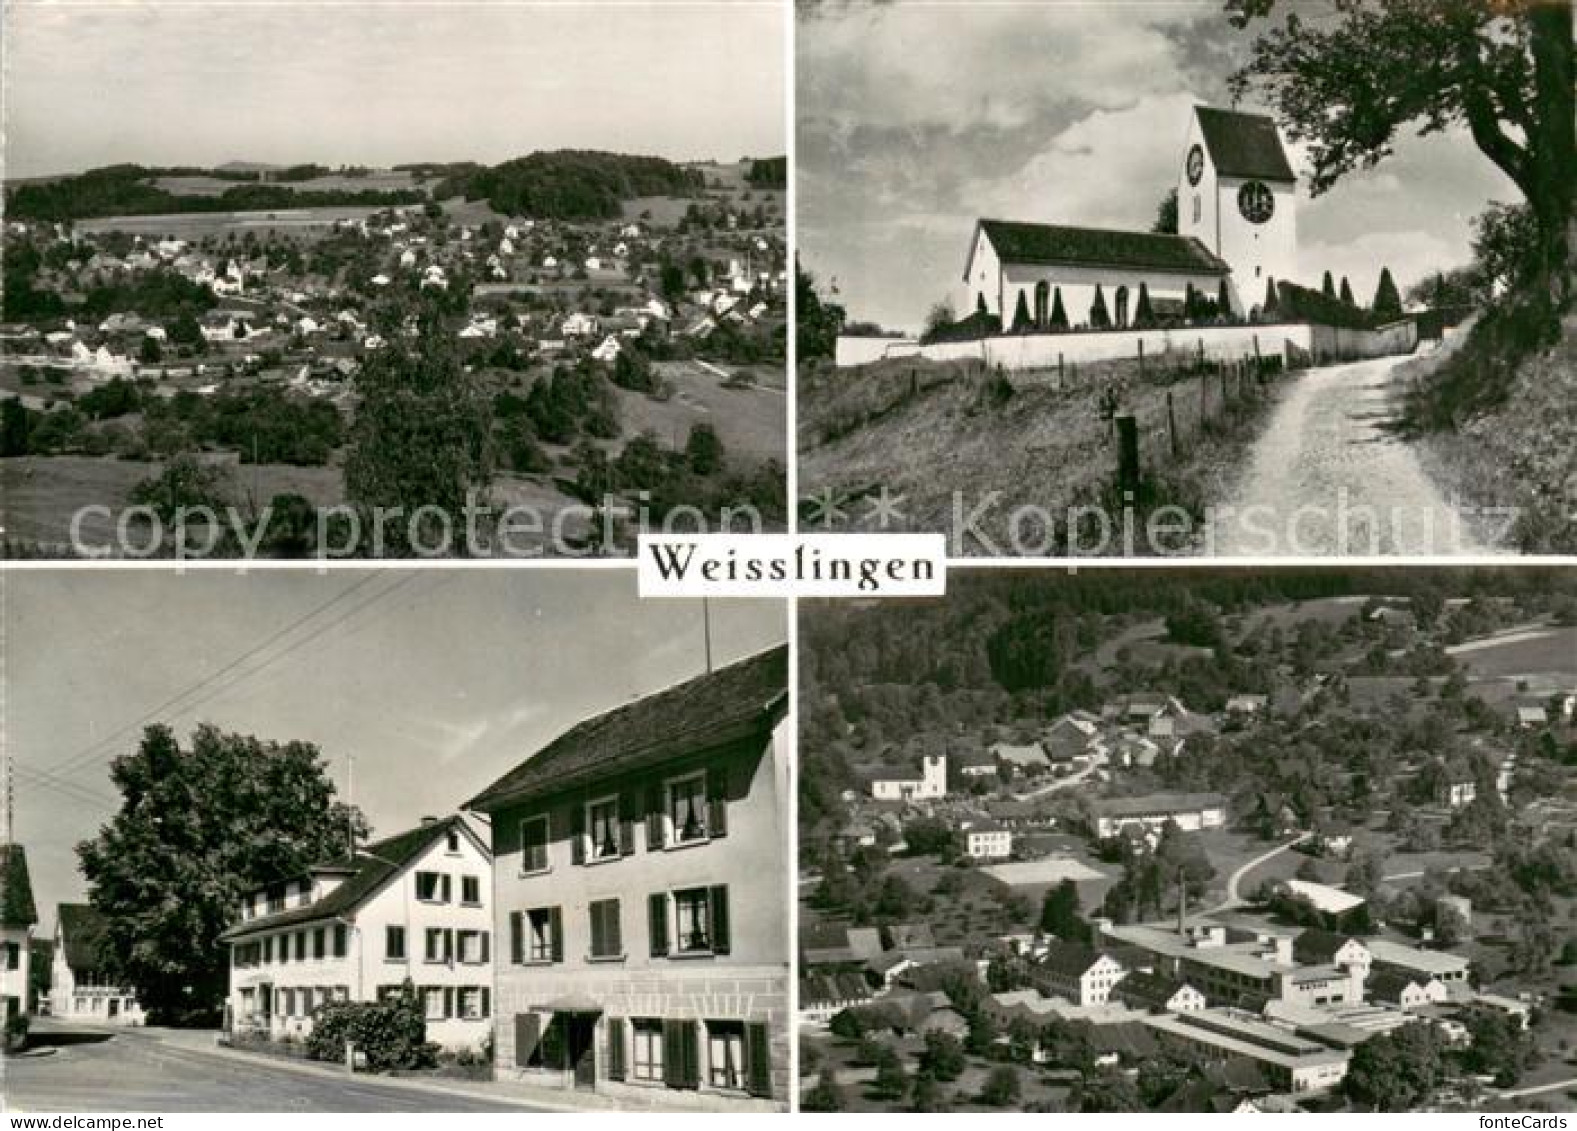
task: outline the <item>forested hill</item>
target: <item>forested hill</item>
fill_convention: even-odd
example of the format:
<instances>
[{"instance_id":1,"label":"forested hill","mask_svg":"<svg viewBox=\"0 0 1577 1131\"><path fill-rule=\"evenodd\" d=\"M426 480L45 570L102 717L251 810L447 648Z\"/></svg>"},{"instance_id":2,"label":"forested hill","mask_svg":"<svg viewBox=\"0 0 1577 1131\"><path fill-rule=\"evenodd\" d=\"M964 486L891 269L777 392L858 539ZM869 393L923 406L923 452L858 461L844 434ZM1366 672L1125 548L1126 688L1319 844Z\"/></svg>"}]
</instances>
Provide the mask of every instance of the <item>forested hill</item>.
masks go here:
<instances>
[{"instance_id":1,"label":"forested hill","mask_svg":"<svg viewBox=\"0 0 1577 1131\"><path fill-rule=\"evenodd\" d=\"M354 189L305 190L286 185L244 182L215 195L176 194L153 183L157 177L205 171L184 169L174 170L127 164L99 168L75 175L6 187L6 216L19 220L63 221L111 216L243 211L346 206L384 207L422 202L426 194L414 189L389 191ZM208 174L229 180L238 179L222 172Z\"/></svg>"},{"instance_id":2,"label":"forested hill","mask_svg":"<svg viewBox=\"0 0 1577 1131\"><path fill-rule=\"evenodd\" d=\"M704 189L704 174L656 157L630 156L603 152L567 150L535 153L494 166L456 171L433 188L435 200L459 195L469 200L485 200L496 212L539 219L594 220L618 217L623 201L646 196L691 196Z\"/></svg>"}]
</instances>

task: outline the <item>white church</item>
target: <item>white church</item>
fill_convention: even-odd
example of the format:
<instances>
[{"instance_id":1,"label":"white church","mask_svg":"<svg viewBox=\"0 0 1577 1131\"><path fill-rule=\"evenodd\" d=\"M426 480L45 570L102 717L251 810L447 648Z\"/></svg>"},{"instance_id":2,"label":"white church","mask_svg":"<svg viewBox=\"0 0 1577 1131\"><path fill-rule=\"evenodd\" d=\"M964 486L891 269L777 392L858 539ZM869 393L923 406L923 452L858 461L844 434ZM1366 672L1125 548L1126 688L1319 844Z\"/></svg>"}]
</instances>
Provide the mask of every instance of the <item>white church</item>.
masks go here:
<instances>
[{"instance_id":1,"label":"white church","mask_svg":"<svg viewBox=\"0 0 1577 1131\"><path fill-rule=\"evenodd\" d=\"M1142 283L1156 317L1180 316L1189 289L1214 302L1224 289L1235 315L1246 316L1264 301L1267 282L1298 279L1295 203L1296 177L1273 119L1263 115L1198 106L1190 119L1178 181L1178 233L1174 235L987 219L977 221L960 290L953 299L960 318L981 310L1000 319L1003 330L1012 330L1021 299L1033 329L1090 326L1098 286L1110 324L1118 329L1134 322ZM1055 319L1059 295L1063 319Z\"/></svg>"}]
</instances>

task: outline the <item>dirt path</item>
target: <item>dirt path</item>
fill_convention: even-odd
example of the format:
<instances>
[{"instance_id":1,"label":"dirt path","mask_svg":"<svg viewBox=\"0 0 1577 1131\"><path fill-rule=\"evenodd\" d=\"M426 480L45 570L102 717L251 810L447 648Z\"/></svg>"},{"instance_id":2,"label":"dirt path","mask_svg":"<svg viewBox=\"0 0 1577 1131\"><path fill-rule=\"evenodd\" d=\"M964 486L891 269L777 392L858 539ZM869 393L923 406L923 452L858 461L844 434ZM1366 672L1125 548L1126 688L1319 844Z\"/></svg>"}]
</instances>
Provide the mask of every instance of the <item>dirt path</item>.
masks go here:
<instances>
[{"instance_id":1,"label":"dirt path","mask_svg":"<svg viewBox=\"0 0 1577 1131\"><path fill-rule=\"evenodd\" d=\"M1389 357L1304 371L1284 392L1264 430L1248 454L1243 473L1230 497L1215 508L1207 527L1206 553L1235 556L1461 554L1491 553L1464 516L1424 472L1416 451L1386 428L1397 412L1394 370L1407 357Z\"/></svg>"}]
</instances>

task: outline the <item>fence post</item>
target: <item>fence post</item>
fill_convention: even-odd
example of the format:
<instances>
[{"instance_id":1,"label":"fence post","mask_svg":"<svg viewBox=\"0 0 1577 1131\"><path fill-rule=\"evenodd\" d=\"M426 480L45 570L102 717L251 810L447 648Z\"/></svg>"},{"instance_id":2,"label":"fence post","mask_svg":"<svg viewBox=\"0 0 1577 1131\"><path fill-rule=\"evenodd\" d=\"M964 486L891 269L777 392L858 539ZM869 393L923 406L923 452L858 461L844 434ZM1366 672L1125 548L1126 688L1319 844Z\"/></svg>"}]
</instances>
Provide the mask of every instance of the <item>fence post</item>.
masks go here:
<instances>
[{"instance_id":1,"label":"fence post","mask_svg":"<svg viewBox=\"0 0 1577 1131\"><path fill-rule=\"evenodd\" d=\"M1123 415L1115 418L1119 447L1118 485L1120 491L1138 493L1140 473L1138 436L1136 417L1130 415Z\"/></svg>"},{"instance_id":2,"label":"fence post","mask_svg":"<svg viewBox=\"0 0 1577 1131\"><path fill-rule=\"evenodd\" d=\"M1143 380L1145 376L1145 359L1144 340L1142 336L1137 339L1138 351L1138 363L1140 380Z\"/></svg>"},{"instance_id":3,"label":"fence post","mask_svg":"<svg viewBox=\"0 0 1577 1131\"><path fill-rule=\"evenodd\" d=\"M1178 458L1180 446L1174 406L1173 392L1169 389L1166 394L1166 407L1171 450L1174 459Z\"/></svg>"},{"instance_id":4,"label":"fence post","mask_svg":"<svg viewBox=\"0 0 1577 1131\"><path fill-rule=\"evenodd\" d=\"M1201 372L1200 378L1199 414L1201 429L1208 422L1208 374Z\"/></svg>"},{"instance_id":5,"label":"fence post","mask_svg":"<svg viewBox=\"0 0 1577 1131\"><path fill-rule=\"evenodd\" d=\"M1057 370L1059 385L1060 388L1064 375L1064 352L1058 351Z\"/></svg>"}]
</instances>

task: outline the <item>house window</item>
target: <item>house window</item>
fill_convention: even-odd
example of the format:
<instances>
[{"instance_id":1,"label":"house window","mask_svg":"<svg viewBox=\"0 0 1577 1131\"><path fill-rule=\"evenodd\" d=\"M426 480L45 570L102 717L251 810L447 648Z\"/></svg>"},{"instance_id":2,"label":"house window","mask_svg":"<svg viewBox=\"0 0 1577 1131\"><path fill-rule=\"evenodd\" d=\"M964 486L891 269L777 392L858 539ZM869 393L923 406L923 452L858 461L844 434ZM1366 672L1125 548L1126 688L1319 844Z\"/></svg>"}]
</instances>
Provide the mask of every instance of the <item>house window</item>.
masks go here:
<instances>
[{"instance_id":1,"label":"house window","mask_svg":"<svg viewBox=\"0 0 1577 1131\"><path fill-rule=\"evenodd\" d=\"M430 986L424 988L423 993L426 1019L430 1021L435 1020L443 1020L447 1015L445 1007L445 991L443 987Z\"/></svg>"},{"instance_id":2,"label":"house window","mask_svg":"<svg viewBox=\"0 0 1577 1131\"><path fill-rule=\"evenodd\" d=\"M461 963L480 964L487 962L489 957L488 936L486 932L477 930L463 930L458 932L458 955Z\"/></svg>"},{"instance_id":3,"label":"house window","mask_svg":"<svg viewBox=\"0 0 1577 1131\"><path fill-rule=\"evenodd\" d=\"M595 958L618 958L623 956L620 917L620 907L618 898L590 902L589 908L591 935L590 957Z\"/></svg>"},{"instance_id":4,"label":"house window","mask_svg":"<svg viewBox=\"0 0 1577 1131\"><path fill-rule=\"evenodd\" d=\"M676 925L676 950L680 953L702 953L711 951L711 928L709 910L709 893L706 887L675 892L673 897Z\"/></svg>"},{"instance_id":5,"label":"house window","mask_svg":"<svg viewBox=\"0 0 1577 1131\"><path fill-rule=\"evenodd\" d=\"M453 931L442 928L428 928L425 932L425 960L430 963L447 962L451 960L453 953Z\"/></svg>"},{"instance_id":6,"label":"house window","mask_svg":"<svg viewBox=\"0 0 1577 1131\"><path fill-rule=\"evenodd\" d=\"M448 854L454 855L458 855L460 851L460 837L458 831L450 831L446 837L446 850Z\"/></svg>"},{"instance_id":7,"label":"house window","mask_svg":"<svg viewBox=\"0 0 1577 1131\"><path fill-rule=\"evenodd\" d=\"M589 858L594 861L617 858L620 854L618 801L615 797L588 804L586 811L589 836Z\"/></svg>"},{"instance_id":8,"label":"house window","mask_svg":"<svg viewBox=\"0 0 1577 1131\"><path fill-rule=\"evenodd\" d=\"M462 893L462 903L475 906L481 904L481 893L480 878L475 876L463 876L461 881Z\"/></svg>"},{"instance_id":9,"label":"house window","mask_svg":"<svg viewBox=\"0 0 1577 1131\"><path fill-rule=\"evenodd\" d=\"M661 1021L656 1019L633 1019L631 1023L633 1049L631 1066L633 1078L640 1081L660 1082L664 1081L663 1064L663 1026Z\"/></svg>"},{"instance_id":10,"label":"house window","mask_svg":"<svg viewBox=\"0 0 1577 1131\"><path fill-rule=\"evenodd\" d=\"M546 815L526 819L521 822L522 860L522 871L526 873L545 871L548 867L549 824Z\"/></svg>"},{"instance_id":11,"label":"house window","mask_svg":"<svg viewBox=\"0 0 1577 1131\"><path fill-rule=\"evenodd\" d=\"M406 941L406 929L402 926L387 926L386 931L385 948L386 960L393 961L403 961L407 958Z\"/></svg>"},{"instance_id":12,"label":"house window","mask_svg":"<svg viewBox=\"0 0 1577 1131\"><path fill-rule=\"evenodd\" d=\"M1202 212L1201 196L1197 193L1192 196L1192 219L1194 224L1200 223Z\"/></svg>"},{"instance_id":13,"label":"house window","mask_svg":"<svg viewBox=\"0 0 1577 1131\"><path fill-rule=\"evenodd\" d=\"M295 936L296 946L296 957L297 961L305 961L307 958L307 932L302 930L297 932Z\"/></svg>"},{"instance_id":14,"label":"house window","mask_svg":"<svg viewBox=\"0 0 1577 1131\"><path fill-rule=\"evenodd\" d=\"M281 912L285 909L285 890L281 884L268 889L267 896L267 909L269 914Z\"/></svg>"},{"instance_id":15,"label":"house window","mask_svg":"<svg viewBox=\"0 0 1577 1131\"><path fill-rule=\"evenodd\" d=\"M485 1020L490 1014L490 994L487 987L462 987L460 994L460 1016L467 1020Z\"/></svg>"},{"instance_id":16,"label":"house window","mask_svg":"<svg viewBox=\"0 0 1577 1131\"><path fill-rule=\"evenodd\" d=\"M433 872L418 872L415 877L417 898L422 902L445 903L450 902L451 888L450 876Z\"/></svg>"},{"instance_id":17,"label":"house window","mask_svg":"<svg viewBox=\"0 0 1577 1131\"><path fill-rule=\"evenodd\" d=\"M531 909L525 913L526 927L525 953L523 957L525 961L542 963L562 961L561 929L559 925L559 910L555 907Z\"/></svg>"},{"instance_id":18,"label":"house window","mask_svg":"<svg viewBox=\"0 0 1577 1131\"><path fill-rule=\"evenodd\" d=\"M333 929L333 953L336 958L346 957L347 951L347 928L345 924L341 923L335 925Z\"/></svg>"},{"instance_id":19,"label":"house window","mask_svg":"<svg viewBox=\"0 0 1577 1131\"><path fill-rule=\"evenodd\" d=\"M746 1084L747 1061L745 1054L745 1037L743 1021L707 1021L706 1025L708 1037L708 1082L715 1088L744 1091Z\"/></svg>"},{"instance_id":20,"label":"house window","mask_svg":"<svg viewBox=\"0 0 1577 1131\"><path fill-rule=\"evenodd\" d=\"M316 960L325 958L327 953L327 934L325 928L316 928L313 933L313 956Z\"/></svg>"},{"instance_id":21,"label":"house window","mask_svg":"<svg viewBox=\"0 0 1577 1131\"><path fill-rule=\"evenodd\" d=\"M706 784L704 772L670 782L667 787L668 795L668 811L674 844L682 844L708 839Z\"/></svg>"}]
</instances>

